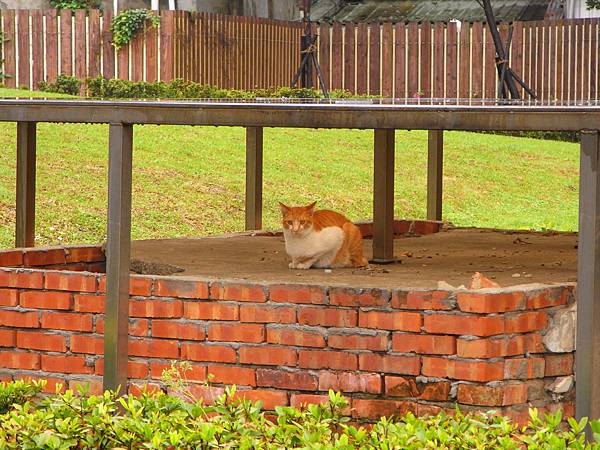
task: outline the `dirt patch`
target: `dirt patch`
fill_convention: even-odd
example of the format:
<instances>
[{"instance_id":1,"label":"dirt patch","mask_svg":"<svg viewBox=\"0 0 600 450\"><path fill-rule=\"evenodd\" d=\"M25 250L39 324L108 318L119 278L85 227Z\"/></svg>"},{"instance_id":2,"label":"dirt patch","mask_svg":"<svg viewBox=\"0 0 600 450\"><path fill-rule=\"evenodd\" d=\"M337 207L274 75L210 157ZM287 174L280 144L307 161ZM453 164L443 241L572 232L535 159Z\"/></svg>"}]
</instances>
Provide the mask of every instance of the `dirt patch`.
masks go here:
<instances>
[{"instance_id":1,"label":"dirt patch","mask_svg":"<svg viewBox=\"0 0 600 450\"><path fill-rule=\"evenodd\" d=\"M479 272L503 286L534 283L576 282L577 258L577 235L573 233L547 233L517 232L475 229L450 229L438 233L419 237L403 237L395 239L394 246L398 263L386 265L373 265L367 269L334 269L330 271L315 269L305 271L288 269L283 237L275 236L244 236L133 241L132 246L132 258L151 264L168 265L184 269L176 275L272 282L331 284L361 287L436 287L441 280L454 286L469 285L473 272ZM370 256L372 252L372 240L365 240L365 255Z\"/></svg>"}]
</instances>

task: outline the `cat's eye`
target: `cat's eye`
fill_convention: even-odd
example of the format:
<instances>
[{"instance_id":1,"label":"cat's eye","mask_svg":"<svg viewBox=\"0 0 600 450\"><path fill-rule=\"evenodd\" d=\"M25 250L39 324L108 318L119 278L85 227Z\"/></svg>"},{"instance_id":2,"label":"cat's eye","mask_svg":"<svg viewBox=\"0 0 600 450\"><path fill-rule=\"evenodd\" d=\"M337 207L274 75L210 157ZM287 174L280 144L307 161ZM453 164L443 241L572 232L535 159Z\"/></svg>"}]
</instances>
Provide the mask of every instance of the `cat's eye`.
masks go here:
<instances>
[{"instance_id":1,"label":"cat's eye","mask_svg":"<svg viewBox=\"0 0 600 450\"><path fill-rule=\"evenodd\" d=\"M293 221L290 220L286 220L285 223L286 225L291 226L293 225Z\"/></svg>"},{"instance_id":2,"label":"cat's eye","mask_svg":"<svg viewBox=\"0 0 600 450\"><path fill-rule=\"evenodd\" d=\"M306 222L307 221L301 220L299 221L300 225L304 226Z\"/></svg>"}]
</instances>

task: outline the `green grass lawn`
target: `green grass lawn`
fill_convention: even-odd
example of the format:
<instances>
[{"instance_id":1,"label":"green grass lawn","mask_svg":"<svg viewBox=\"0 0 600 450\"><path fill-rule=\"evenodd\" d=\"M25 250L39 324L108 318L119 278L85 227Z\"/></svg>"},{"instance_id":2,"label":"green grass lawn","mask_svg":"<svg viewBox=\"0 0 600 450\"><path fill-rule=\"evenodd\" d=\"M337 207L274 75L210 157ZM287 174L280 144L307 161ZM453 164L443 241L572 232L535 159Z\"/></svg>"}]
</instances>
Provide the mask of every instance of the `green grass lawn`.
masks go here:
<instances>
[{"instance_id":1,"label":"green grass lawn","mask_svg":"<svg viewBox=\"0 0 600 450\"><path fill-rule=\"evenodd\" d=\"M242 230L244 221L244 131L241 127L134 126L133 216L132 233L134 239L182 236L195 236ZM445 136L444 219L462 226L572 230L577 228L578 144L462 132L446 132ZM264 130L264 227L277 227L279 219L278 201L294 204L318 200L320 207L339 210L353 219L370 218L372 213L372 131L344 130L279 129ZM66 243L99 243L105 238L107 197L107 161L108 125L55 124L41 123L38 127L37 241L40 245ZM423 131L397 131L396 138L395 216L405 218L425 217L427 133ZM0 247L13 246L15 187L15 123L0 123ZM28 96L29 92L1 89L0 97L20 92Z\"/></svg>"}]
</instances>

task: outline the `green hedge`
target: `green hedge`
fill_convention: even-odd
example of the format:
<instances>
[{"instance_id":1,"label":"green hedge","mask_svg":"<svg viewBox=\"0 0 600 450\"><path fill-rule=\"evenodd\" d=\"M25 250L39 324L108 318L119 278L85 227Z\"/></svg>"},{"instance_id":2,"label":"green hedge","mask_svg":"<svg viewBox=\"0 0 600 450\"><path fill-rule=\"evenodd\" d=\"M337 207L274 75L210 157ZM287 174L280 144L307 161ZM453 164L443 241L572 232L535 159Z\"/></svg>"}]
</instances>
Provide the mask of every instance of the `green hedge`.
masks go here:
<instances>
[{"instance_id":1,"label":"green hedge","mask_svg":"<svg viewBox=\"0 0 600 450\"><path fill-rule=\"evenodd\" d=\"M90 395L83 390L77 394L72 391L34 399L29 394L33 391L38 392L43 384L29 383L26 396L14 395L14 402L0 417L0 449L201 449L224 448L255 449L425 449L599 449L600 434L595 434L596 443L585 444L583 432L587 424L585 418L579 422L569 418L566 426L561 425L561 412L541 417L535 409L530 411L531 421L526 427L517 427L505 417L475 414L440 415L422 418L409 414L400 418L381 418L371 429L350 425L341 412L349 405L341 395L329 392L329 403L301 408L277 407L273 418L261 411L260 404L236 399L234 387L219 397L213 405L187 400L186 391L178 391L178 396L161 393L143 393L140 397L126 396L119 398L114 393L106 392L102 395ZM28 383L0 383L0 396L9 397ZM600 421L591 421L591 427L596 433L600 433Z\"/></svg>"}]
</instances>

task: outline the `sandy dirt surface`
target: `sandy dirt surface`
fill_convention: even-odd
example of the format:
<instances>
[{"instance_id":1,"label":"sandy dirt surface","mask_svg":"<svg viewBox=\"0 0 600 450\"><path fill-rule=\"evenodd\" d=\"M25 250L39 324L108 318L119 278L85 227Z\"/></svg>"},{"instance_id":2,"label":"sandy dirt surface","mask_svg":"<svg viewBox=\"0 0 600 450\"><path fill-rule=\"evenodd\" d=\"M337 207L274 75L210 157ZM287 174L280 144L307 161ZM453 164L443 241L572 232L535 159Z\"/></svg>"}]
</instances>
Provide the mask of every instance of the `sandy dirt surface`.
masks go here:
<instances>
[{"instance_id":1,"label":"sandy dirt surface","mask_svg":"<svg viewBox=\"0 0 600 450\"><path fill-rule=\"evenodd\" d=\"M400 262L386 265L372 265L370 269L334 269L329 273L322 269L292 270L288 268L288 258L285 252L283 237L245 236L133 241L131 257L149 263L169 264L185 269L174 276L199 276L207 278L238 279L253 281L328 284L362 287L400 288L405 287L436 287L441 280L454 286L469 285L473 272L480 272L503 286L534 283L576 282L577 236L573 233L539 233L500 231L476 229L450 229L435 234L418 237L402 237L395 239L395 255ZM364 240L365 255L370 258L372 254L371 240Z\"/></svg>"}]
</instances>

